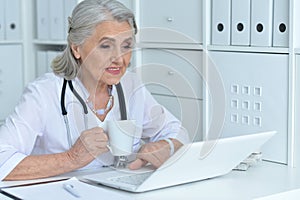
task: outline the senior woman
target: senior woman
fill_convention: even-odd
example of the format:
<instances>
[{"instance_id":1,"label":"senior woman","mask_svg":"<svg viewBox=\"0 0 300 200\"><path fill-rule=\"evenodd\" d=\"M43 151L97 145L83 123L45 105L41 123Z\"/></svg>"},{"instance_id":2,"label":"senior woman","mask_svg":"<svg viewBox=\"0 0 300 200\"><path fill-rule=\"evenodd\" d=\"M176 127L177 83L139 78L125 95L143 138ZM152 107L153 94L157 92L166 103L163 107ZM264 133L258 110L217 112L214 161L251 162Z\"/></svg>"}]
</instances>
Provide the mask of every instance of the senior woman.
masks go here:
<instances>
[{"instance_id":1,"label":"senior woman","mask_svg":"<svg viewBox=\"0 0 300 200\"><path fill-rule=\"evenodd\" d=\"M170 155L170 151L174 148L176 150L188 140L188 136L181 128L180 122L165 109L158 104L133 73L127 71L135 41L136 27L134 17L131 11L115 0L84 0L75 7L69 21L68 43L63 53L54 59L52 63L53 73L47 73L28 85L13 113L7 117L4 125L0 129L0 180L16 180L40 178L53 176L83 168L90 168L101 167L112 162L112 156L107 147L108 137L106 133L105 122L109 120L120 120L120 111L116 86L120 81L124 94L128 118L136 120L137 125L142 128L142 135L134 141L134 149L138 152L135 160L129 164L129 169L137 169L148 163L158 168ZM71 89L76 89L78 95L82 98L87 106L88 113L84 114L77 99ZM62 115L61 106L65 106L68 113L66 118ZM86 114L88 122L83 120ZM68 87L69 81L73 87Z\"/></svg>"}]
</instances>

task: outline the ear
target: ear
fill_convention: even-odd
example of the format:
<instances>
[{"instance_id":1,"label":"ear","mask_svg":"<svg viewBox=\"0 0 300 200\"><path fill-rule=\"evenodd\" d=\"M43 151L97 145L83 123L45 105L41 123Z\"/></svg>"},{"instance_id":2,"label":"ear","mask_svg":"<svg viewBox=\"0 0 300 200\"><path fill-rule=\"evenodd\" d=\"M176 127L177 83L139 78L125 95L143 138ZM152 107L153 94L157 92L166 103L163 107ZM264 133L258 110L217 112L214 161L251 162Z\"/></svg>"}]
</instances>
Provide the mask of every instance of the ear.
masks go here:
<instances>
[{"instance_id":1,"label":"ear","mask_svg":"<svg viewBox=\"0 0 300 200\"><path fill-rule=\"evenodd\" d=\"M74 56L76 59L80 59L81 56L79 52L79 46L72 44L71 47L72 52Z\"/></svg>"}]
</instances>

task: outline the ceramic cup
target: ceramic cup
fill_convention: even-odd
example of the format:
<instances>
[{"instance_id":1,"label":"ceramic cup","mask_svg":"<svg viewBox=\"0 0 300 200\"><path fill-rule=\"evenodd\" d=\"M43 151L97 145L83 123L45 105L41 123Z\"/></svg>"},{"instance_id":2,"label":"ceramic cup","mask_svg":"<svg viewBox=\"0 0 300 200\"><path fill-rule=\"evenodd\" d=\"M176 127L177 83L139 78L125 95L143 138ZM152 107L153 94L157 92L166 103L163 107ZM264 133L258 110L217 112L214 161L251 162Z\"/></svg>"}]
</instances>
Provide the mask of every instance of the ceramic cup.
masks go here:
<instances>
[{"instance_id":1,"label":"ceramic cup","mask_svg":"<svg viewBox=\"0 0 300 200\"><path fill-rule=\"evenodd\" d=\"M133 151L133 145L135 136L139 135L138 134L138 130L140 130L136 127L135 120L120 120L118 121L109 121L107 122L107 126L109 141L108 147L113 155L116 156L126 156L130 155Z\"/></svg>"}]
</instances>

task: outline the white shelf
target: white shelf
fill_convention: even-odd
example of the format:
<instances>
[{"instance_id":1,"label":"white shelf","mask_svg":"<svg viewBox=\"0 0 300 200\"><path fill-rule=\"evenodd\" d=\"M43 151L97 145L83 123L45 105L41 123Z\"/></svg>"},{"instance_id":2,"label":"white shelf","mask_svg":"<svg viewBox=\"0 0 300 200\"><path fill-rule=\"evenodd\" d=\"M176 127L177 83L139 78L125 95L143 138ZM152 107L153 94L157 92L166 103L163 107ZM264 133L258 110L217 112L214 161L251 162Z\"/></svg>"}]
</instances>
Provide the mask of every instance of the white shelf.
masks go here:
<instances>
[{"instance_id":1,"label":"white shelf","mask_svg":"<svg viewBox=\"0 0 300 200\"><path fill-rule=\"evenodd\" d=\"M241 46L224 46L208 45L207 48L207 50L214 51L221 51L238 52L244 52L261 53L270 53L283 54L287 54L289 53L289 49L287 48L267 47L259 47Z\"/></svg>"},{"instance_id":2,"label":"white shelf","mask_svg":"<svg viewBox=\"0 0 300 200\"><path fill-rule=\"evenodd\" d=\"M137 48L158 48L175 49L182 49L199 50L203 50L203 45L201 44L185 44L167 43L137 43Z\"/></svg>"},{"instance_id":3,"label":"white shelf","mask_svg":"<svg viewBox=\"0 0 300 200\"><path fill-rule=\"evenodd\" d=\"M14 41L8 40L2 40L1 42L0 40L0 45L15 44L23 44L23 41L21 40L12 40Z\"/></svg>"},{"instance_id":4,"label":"white shelf","mask_svg":"<svg viewBox=\"0 0 300 200\"><path fill-rule=\"evenodd\" d=\"M300 48L296 48L295 50L294 48L294 53L296 54L300 54Z\"/></svg>"},{"instance_id":5,"label":"white shelf","mask_svg":"<svg viewBox=\"0 0 300 200\"><path fill-rule=\"evenodd\" d=\"M36 38L33 42L35 43L33 44L40 45L65 45L68 43L65 41L60 41L46 40L38 40Z\"/></svg>"}]
</instances>

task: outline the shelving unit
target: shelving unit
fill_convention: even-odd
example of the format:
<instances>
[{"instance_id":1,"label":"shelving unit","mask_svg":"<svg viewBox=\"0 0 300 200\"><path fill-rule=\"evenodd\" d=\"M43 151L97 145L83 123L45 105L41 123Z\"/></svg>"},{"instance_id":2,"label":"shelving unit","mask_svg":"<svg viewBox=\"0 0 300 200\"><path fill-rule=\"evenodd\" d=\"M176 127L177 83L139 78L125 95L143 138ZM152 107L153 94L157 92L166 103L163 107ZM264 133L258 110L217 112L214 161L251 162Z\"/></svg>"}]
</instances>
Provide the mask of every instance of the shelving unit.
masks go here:
<instances>
[{"instance_id":1,"label":"shelving unit","mask_svg":"<svg viewBox=\"0 0 300 200\"><path fill-rule=\"evenodd\" d=\"M145 35L161 37L160 39L152 39L144 40L140 37L139 46L144 51L148 49L155 50L159 52L163 50L173 50L198 51L204 53L198 58L193 58L203 64L201 71L204 76L210 73L210 68L215 67L219 73L224 84L226 103L225 101L226 112L223 130L220 136L224 137L257 132L267 130L277 130L278 133L263 149L265 159L284 164L295 166L295 156L299 150L295 149L296 145L294 139L297 138L295 128L293 113L295 112L295 101L291 99L295 94L295 81L293 81L295 64L294 60L295 54L300 51L296 46L295 33L294 22L297 16L290 16L290 22L287 26L289 33L289 42L288 47L258 46L216 45L212 44L212 0L203 0L201 6L197 6L194 1L185 1L190 7L197 8L197 14L202 13L202 20L195 17L191 17L183 21L191 23L202 30L202 38L199 43L195 43L187 44L187 42L181 44L177 41L170 42L165 39L166 35L172 38L169 34L152 31ZM211 104L212 100L209 88L203 88L203 95L200 99L202 105L201 114L203 121L195 123L201 124L201 136L196 139L212 138L208 133L210 128L213 107ZM139 27L143 28L143 1L135 1L139 22ZM289 13L296 13L298 2L292 0L282 2L288 4ZM185 13L181 10L189 10L188 16L195 14L195 11L188 9L183 5L179 5L178 13ZM160 1L159 5L173 11L178 7L169 2L164 2L166 6L162 6ZM158 21L156 24L154 19L150 27L158 27L165 28L169 26ZM139 64L144 65L152 61L142 60L148 57L147 53L141 53L141 61ZM147 11L154 10L157 2L147 2ZM239 87L239 94L232 94L231 88L234 85ZM163 16L167 19L177 19L176 17L170 16L166 10ZM262 91L261 97L254 93L258 88ZM170 101L165 101L161 100L156 96L166 106L170 105ZM199 87L204 87L206 83L203 84L203 80L199 80ZM155 96L158 88L150 89ZM237 122L232 122L232 116L236 116ZM249 93L245 94L241 89L248 89ZM235 102L238 108L233 108L231 104ZM160 18L161 9L155 17ZM176 66L176 62L168 65L169 66ZM188 121L192 122L193 117L189 117ZM186 29L190 34L194 31ZM151 17L146 18L151 22ZM197 23L199 19L203 23ZM162 54L160 59L164 59ZM176 94L172 97L176 98Z\"/></svg>"},{"instance_id":2,"label":"shelving unit","mask_svg":"<svg viewBox=\"0 0 300 200\"><path fill-rule=\"evenodd\" d=\"M158 0L145 1L141 0L120 0L127 6L134 11L138 24L139 32L131 70L136 70L140 73L143 80L156 99L164 105L176 116L180 118L194 140L204 140L210 138L209 129L213 125L212 116L216 105L212 105L212 94L206 79L210 77L212 66L218 72L223 83L225 97L225 119L221 137L236 135L275 129L278 133L263 149L266 159L296 167L300 165L300 127L298 123L300 119L300 69L300 26L297 22L299 18L300 4L299 0L281 0L289 6L289 23L287 27L289 34L289 42L287 47L260 46L214 45L212 41L212 33L213 27L212 12L213 0L174 0L166 0L162 1ZM47 71L38 64L38 51L50 51L62 49L67 43L63 40L37 39L37 27L36 0L20 0L22 7L22 38L18 40L0 41L0 48L9 45L20 45L22 49L22 80L19 87L23 87L40 73ZM255 91L261 88L261 96L256 96Z\"/></svg>"},{"instance_id":3,"label":"shelving unit","mask_svg":"<svg viewBox=\"0 0 300 200\"><path fill-rule=\"evenodd\" d=\"M300 52L300 25L297 23L299 18L300 2L295 0L290 2L290 16L291 24L290 41L289 43L290 47L290 61L289 65L290 73L290 108L289 123L290 127L289 132L289 142L290 162L289 164L296 167L300 167L300 158L299 160L300 152L300 127L298 123L300 119L300 92L299 94L300 89L299 84L300 84L299 59L298 59Z\"/></svg>"},{"instance_id":4,"label":"shelving unit","mask_svg":"<svg viewBox=\"0 0 300 200\"><path fill-rule=\"evenodd\" d=\"M30 19L31 13L30 7L24 1L18 0L2 0L0 3L0 55L1 62L0 69L0 103L1 107L0 124L2 124L8 114L12 112L19 99L25 85L29 80L31 76L32 68L29 67L33 65L31 53L32 51L30 38L32 35L31 28L31 23ZM28 16L29 18L23 18L23 16Z\"/></svg>"}]
</instances>

